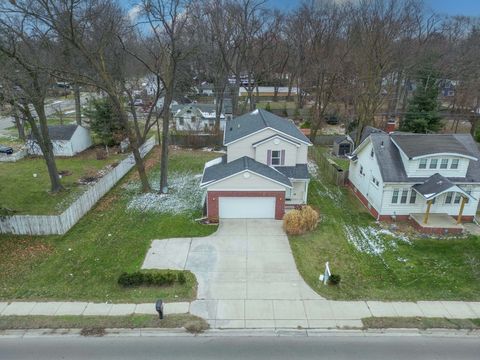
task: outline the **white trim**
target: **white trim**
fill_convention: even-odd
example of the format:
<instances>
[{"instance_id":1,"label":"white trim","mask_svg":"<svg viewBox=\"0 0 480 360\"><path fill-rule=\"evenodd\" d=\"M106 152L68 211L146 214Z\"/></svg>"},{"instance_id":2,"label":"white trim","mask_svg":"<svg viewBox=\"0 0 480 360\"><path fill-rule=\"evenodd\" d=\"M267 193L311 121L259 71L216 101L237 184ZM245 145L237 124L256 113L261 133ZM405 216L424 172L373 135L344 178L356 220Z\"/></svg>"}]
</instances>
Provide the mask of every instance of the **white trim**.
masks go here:
<instances>
[{"instance_id":1,"label":"white trim","mask_svg":"<svg viewBox=\"0 0 480 360\"><path fill-rule=\"evenodd\" d=\"M227 130L226 126L224 133L224 144L225 146L229 145L246 138L259 133L265 130L269 129L284 135L288 138L294 139L299 141L307 145L308 146L313 146L313 145L310 141L308 142L305 141L294 137L276 129L271 127L265 127L261 129L254 132L248 134L242 137L229 142L230 143L225 143L225 134ZM299 131L301 130L296 129Z\"/></svg>"},{"instance_id":2,"label":"white trim","mask_svg":"<svg viewBox=\"0 0 480 360\"><path fill-rule=\"evenodd\" d=\"M277 139L278 137L281 141L282 140L296 146L297 148L301 145L288 139L286 139L280 135L277 134L263 140L261 140L251 145L255 148L260 145L266 142Z\"/></svg>"},{"instance_id":3,"label":"white trim","mask_svg":"<svg viewBox=\"0 0 480 360\"><path fill-rule=\"evenodd\" d=\"M202 188L207 187L209 186L228 179L240 174L247 172L254 174L270 181L278 184L285 187L292 188L292 186L279 182L263 175L253 171L250 169L245 169L243 170L223 178L205 183L201 183L200 186ZM248 191L250 190L245 190Z\"/></svg>"},{"instance_id":4,"label":"white trim","mask_svg":"<svg viewBox=\"0 0 480 360\"><path fill-rule=\"evenodd\" d=\"M217 189L207 190L207 192L227 191L232 192L275 192L284 192L287 190L269 189L260 189L250 190L240 189L242 190L236 189L230 189L227 188L223 189ZM235 195L230 196L233 197L235 197ZM222 196L226 196L224 195L219 195ZM270 196L265 196L268 197Z\"/></svg>"}]
</instances>

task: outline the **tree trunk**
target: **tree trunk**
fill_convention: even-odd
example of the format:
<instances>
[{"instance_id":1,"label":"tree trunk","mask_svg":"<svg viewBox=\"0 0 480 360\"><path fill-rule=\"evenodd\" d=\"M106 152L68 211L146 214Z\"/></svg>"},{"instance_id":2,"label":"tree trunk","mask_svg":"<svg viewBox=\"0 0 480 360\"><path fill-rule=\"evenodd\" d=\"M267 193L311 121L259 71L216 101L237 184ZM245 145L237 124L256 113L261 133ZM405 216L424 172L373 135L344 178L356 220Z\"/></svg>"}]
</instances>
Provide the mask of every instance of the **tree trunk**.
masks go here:
<instances>
[{"instance_id":1,"label":"tree trunk","mask_svg":"<svg viewBox=\"0 0 480 360\"><path fill-rule=\"evenodd\" d=\"M81 99L79 86L77 82L75 82L73 86L74 93L75 107L75 111L76 121L77 125L82 125L81 103Z\"/></svg>"},{"instance_id":2,"label":"tree trunk","mask_svg":"<svg viewBox=\"0 0 480 360\"><path fill-rule=\"evenodd\" d=\"M29 113L28 104L24 105L27 112L28 112L26 118L30 120L29 122L31 126L32 132L43 154L44 159L46 163L50 179L52 193L56 193L64 190L59 178L58 171L54 157L53 146L51 142L48 130L47 120L44 108L44 104L43 101L38 103L33 104L39 120L40 129L38 128L33 116Z\"/></svg>"},{"instance_id":3,"label":"tree trunk","mask_svg":"<svg viewBox=\"0 0 480 360\"><path fill-rule=\"evenodd\" d=\"M168 157L169 135L170 111L164 112L162 127L162 133L161 152L160 175L160 193L168 193ZM166 92L165 97L164 108L169 109L173 98L173 86L169 86Z\"/></svg>"},{"instance_id":4,"label":"tree trunk","mask_svg":"<svg viewBox=\"0 0 480 360\"><path fill-rule=\"evenodd\" d=\"M223 103L224 95L226 84L222 84L224 85L217 86L215 87L216 91L218 89L215 94L216 111L215 116L214 134L217 135L220 133L220 127L221 115L223 107Z\"/></svg>"},{"instance_id":5,"label":"tree trunk","mask_svg":"<svg viewBox=\"0 0 480 360\"><path fill-rule=\"evenodd\" d=\"M19 137L20 140L25 141L26 139L25 130L23 121L20 117L18 110L18 108L16 104L14 104L13 107L13 115L16 127L18 131Z\"/></svg>"},{"instance_id":6,"label":"tree trunk","mask_svg":"<svg viewBox=\"0 0 480 360\"><path fill-rule=\"evenodd\" d=\"M143 159L141 156L139 149L142 144L140 143L141 139L134 136L128 121L128 116L125 111L122 104L119 99L115 96L110 95L110 98L114 106L117 110L122 124L126 131L130 144L134 158L136 166L137 171L140 179L142 188L142 192L146 193L152 191L151 187L149 183Z\"/></svg>"}]
</instances>

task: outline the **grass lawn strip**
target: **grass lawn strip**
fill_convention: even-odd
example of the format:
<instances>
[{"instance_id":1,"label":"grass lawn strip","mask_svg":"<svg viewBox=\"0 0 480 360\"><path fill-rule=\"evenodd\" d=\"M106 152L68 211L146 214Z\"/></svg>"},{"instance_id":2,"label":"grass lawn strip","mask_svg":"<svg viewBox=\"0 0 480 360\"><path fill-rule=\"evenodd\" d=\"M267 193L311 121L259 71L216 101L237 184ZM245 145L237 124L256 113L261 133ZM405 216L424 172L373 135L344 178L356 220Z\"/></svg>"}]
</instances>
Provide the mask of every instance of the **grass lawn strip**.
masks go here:
<instances>
[{"instance_id":1,"label":"grass lawn strip","mask_svg":"<svg viewBox=\"0 0 480 360\"><path fill-rule=\"evenodd\" d=\"M108 328L184 328L192 332L199 332L208 329L208 325L202 318L189 314L171 314L160 320L158 316L154 315L105 316L0 316L0 330L41 329L84 329L83 333L87 335L91 334L96 335L101 334L100 330Z\"/></svg>"},{"instance_id":2,"label":"grass lawn strip","mask_svg":"<svg viewBox=\"0 0 480 360\"><path fill-rule=\"evenodd\" d=\"M415 317L371 317L362 319L363 324L365 329L403 328L432 329L436 328L440 329L460 329L475 330L480 329L480 319L455 319L437 318Z\"/></svg>"},{"instance_id":3,"label":"grass lawn strip","mask_svg":"<svg viewBox=\"0 0 480 360\"><path fill-rule=\"evenodd\" d=\"M309 204L318 209L322 219L315 231L301 236L293 236L289 237L293 253L299 270L306 282L320 294L330 299L341 300L396 300L407 301L430 300L459 300L478 301L480 297L480 238L473 236L466 236L438 239L413 232L405 233L381 227L347 188L332 185L324 179L320 170L318 176L311 181L309 187ZM325 286L319 282L318 277L324 273L325 264L329 260L332 272L341 276L340 286ZM315 167L310 163L310 173L315 173Z\"/></svg>"},{"instance_id":4,"label":"grass lawn strip","mask_svg":"<svg viewBox=\"0 0 480 360\"><path fill-rule=\"evenodd\" d=\"M193 220L201 216L200 210L184 214L159 213L146 211L127 210L127 206L133 196L123 188L127 183L138 178L137 171L133 170L121 181L86 215L64 236L17 236L5 234L0 235L0 299L8 300L65 301L85 301L119 303L135 303L152 302L161 297L165 302L178 301L188 301L194 299L196 294L196 282L193 276L187 276L187 281L184 285L176 284L171 287L154 287L122 288L116 283L120 274L139 270L152 240L166 238L207 236L216 231L217 226L201 225ZM197 152L178 150L170 152L170 169L172 173L200 173L205 162L219 156L210 152ZM159 151L156 147L147 159L147 166L150 172L159 166Z\"/></svg>"},{"instance_id":5,"label":"grass lawn strip","mask_svg":"<svg viewBox=\"0 0 480 360\"><path fill-rule=\"evenodd\" d=\"M61 182L66 190L56 194L50 194L50 181L43 157L26 158L14 163L0 163L0 202L0 206L14 211L14 214L43 215L57 214L62 212L81 194L88 189L88 185L78 184L78 180L88 174L94 174L108 165L120 162L126 155L112 155L104 160L97 160L94 148L71 158L56 158L57 167L59 171L69 171L70 175L62 177Z\"/></svg>"}]
</instances>

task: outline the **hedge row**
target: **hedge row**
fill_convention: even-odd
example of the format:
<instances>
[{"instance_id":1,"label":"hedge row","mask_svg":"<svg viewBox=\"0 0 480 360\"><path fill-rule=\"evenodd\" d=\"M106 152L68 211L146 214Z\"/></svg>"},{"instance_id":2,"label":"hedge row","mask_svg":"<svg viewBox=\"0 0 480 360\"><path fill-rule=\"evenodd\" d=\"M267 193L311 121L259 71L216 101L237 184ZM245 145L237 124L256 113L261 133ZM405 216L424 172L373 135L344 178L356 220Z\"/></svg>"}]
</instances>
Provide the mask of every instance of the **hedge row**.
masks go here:
<instances>
[{"instance_id":1,"label":"hedge row","mask_svg":"<svg viewBox=\"0 0 480 360\"><path fill-rule=\"evenodd\" d=\"M130 273L125 272L120 275L118 279L118 284L123 287L146 286L170 286L177 282L180 284L186 284L186 275L182 272L174 272L170 271L158 272L145 272L137 271Z\"/></svg>"}]
</instances>

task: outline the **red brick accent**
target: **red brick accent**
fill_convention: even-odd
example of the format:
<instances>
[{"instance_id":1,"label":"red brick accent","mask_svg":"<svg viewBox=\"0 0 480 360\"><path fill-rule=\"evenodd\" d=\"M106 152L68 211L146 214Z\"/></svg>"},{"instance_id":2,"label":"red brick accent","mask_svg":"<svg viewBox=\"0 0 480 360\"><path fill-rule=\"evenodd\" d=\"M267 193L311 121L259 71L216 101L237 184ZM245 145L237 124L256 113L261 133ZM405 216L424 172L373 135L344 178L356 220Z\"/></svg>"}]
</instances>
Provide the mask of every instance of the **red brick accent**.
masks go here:
<instances>
[{"instance_id":1,"label":"red brick accent","mask_svg":"<svg viewBox=\"0 0 480 360\"><path fill-rule=\"evenodd\" d=\"M377 219L379 215L378 211L371 205L366 197L349 181L348 181L346 185L352 190L352 192L360 201L367 209L374 218Z\"/></svg>"},{"instance_id":2,"label":"red brick accent","mask_svg":"<svg viewBox=\"0 0 480 360\"><path fill-rule=\"evenodd\" d=\"M208 191L207 198L207 215L210 222L218 222L219 218L219 197L276 197L275 214L275 219L279 220L283 219L285 211L285 191Z\"/></svg>"},{"instance_id":3,"label":"red brick accent","mask_svg":"<svg viewBox=\"0 0 480 360\"><path fill-rule=\"evenodd\" d=\"M409 222L417 231L422 233L429 234L439 235L443 235L450 234L448 235L456 234L460 234L464 231L463 230L462 228L450 228L428 227L424 227L419 224L414 220L410 218Z\"/></svg>"}]
</instances>

